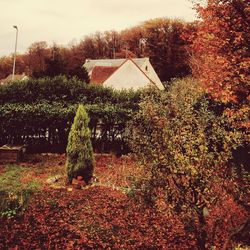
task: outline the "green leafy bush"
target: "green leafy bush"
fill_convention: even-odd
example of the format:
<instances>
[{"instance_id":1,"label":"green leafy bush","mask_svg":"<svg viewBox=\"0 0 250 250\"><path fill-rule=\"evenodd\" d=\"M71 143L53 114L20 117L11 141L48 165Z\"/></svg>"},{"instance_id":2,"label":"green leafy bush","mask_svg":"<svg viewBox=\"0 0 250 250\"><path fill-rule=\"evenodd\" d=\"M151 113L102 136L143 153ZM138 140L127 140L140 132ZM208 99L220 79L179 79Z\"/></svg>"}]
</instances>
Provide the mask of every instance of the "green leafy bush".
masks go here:
<instances>
[{"instance_id":1,"label":"green leafy bush","mask_svg":"<svg viewBox=\"0 0 250 250\"><path fill-rule=\"evenodd\" d=\"M83 106L84 105L79 105L75 116L74 121L71 127L68 139L67 152L67 159L66 166L68 178L70 182L78 176L82 176L85 182L88 183L92 177L93 173L93 151L91 142L90 137L90 131L88 127L89 122L89 118Z\"/></svg>"},{"instance_id":2,"label":"green leafy bush","mask_svg":"<svg viewBox=\"0 0 250 250\"><path fill-rule=\"evenodd\" d=\"M186 220L187 228L196 234L198 244L201 249L205 249L206 237L206 215L212 204L215 203L220 194L217 188L224 180L223 175L227 162L232 158L232 149L238 146L244 136L240 131L228 129L226 118L222 116L216 116L214 112L210 107L209 102L200 86L195 80L188 78L189 79L178 80L170 87L168 92L163 92L153 89L146 93L143 100L140 104L140 110L133 120L128 133L130 138L132 148L145 167L145 173L137 185L138 190L149 204L155 204L161 199L170 210L171 212L184 215Z\"/></svg>"}]
</instances>

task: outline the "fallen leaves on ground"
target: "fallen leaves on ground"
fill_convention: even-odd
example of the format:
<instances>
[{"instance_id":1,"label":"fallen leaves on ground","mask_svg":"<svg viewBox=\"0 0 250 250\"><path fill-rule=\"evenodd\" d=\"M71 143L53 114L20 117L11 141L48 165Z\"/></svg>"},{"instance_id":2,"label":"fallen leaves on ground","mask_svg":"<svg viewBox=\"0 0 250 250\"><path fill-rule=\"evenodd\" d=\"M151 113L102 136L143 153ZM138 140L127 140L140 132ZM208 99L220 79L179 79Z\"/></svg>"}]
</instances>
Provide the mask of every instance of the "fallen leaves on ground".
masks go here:
<instances>
[{"instance_id":1,"label":"fallen leaves on ground","mask_svg":"<svg viewBox=\"0 0 250 250\"><path fill-rule=\"evenodd\" d=\"M1 219L0 244L1 249L35 249L101 249L105 248L120 249L158 249L162 248L175 249L187 249L191 247L193 240L185 235L183 229L182 224L176 219L164 217L159 213L152 209L140 206L131 199L121 192L107 187L96 186L81 190L75 190L71 193L64 190L53 190L36 194L31 201L29 206L22 216L12 219Z\"/></svg>"},{"instance_id":2,"label":"fallen leaves on ground","mask_svg":"<svg viewBox=\"0 0 250 250\"><path fill-rule=\"evenodd\" d=\"M129 185L130 177L138 173L139 169L131 158L127 157L117 158L111 155L97 155L95 174L97 180L93 186L89 186L81 190L54 189L45 182L49 177L64 173L65 155L53 154L46 154L29 156L27 160L20 165L25 167L26 174L22 179L23 182L36 179L43 187L42 191L34 195L31 199L28 206L21 216L13 218L0 218L0 249L114 249L189 249L194 244L193 239L185 234L182 223L176 218L170 217L168 218L151 208L144 207L118 189Z\"/></svg>"}]
</instances>

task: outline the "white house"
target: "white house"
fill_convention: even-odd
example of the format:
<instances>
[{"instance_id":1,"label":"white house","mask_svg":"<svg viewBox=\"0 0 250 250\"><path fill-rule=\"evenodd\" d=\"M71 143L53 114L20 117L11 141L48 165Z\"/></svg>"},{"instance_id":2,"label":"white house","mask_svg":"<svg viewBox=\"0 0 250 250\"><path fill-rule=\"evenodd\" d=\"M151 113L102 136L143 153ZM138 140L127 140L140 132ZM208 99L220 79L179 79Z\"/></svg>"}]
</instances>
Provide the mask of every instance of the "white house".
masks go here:
<instances>
[{"instance_id":1,"label":"white house","mask_svg":"<svg viewBox=\"0 0 250 250\"><path fill-rule=\"evenodd\" d=\"M89 74L90 79L90 83L111 87L118 90L131 88L135 90L141 88L151 85L158 87L160 89L164 89L163 85L152 66L148 58L137 58L133 59L129 58L130 59L105 59L93 60L87 59L84 65Z\"/></svg>"},{"instance_id":2,"label":"white house","mask_svg":"<svg viewBox=\"0 0 250 250\"><path fill-rule=\"evenodd\" d=\"M29 79L28 75L27 77L24 73L22 74L15 74L13 79L13 75L12 74L5 78L6 79L1 79L0 81L0 85L3 85L12 81L24 81Z\"/></svg>"}]
</instances>

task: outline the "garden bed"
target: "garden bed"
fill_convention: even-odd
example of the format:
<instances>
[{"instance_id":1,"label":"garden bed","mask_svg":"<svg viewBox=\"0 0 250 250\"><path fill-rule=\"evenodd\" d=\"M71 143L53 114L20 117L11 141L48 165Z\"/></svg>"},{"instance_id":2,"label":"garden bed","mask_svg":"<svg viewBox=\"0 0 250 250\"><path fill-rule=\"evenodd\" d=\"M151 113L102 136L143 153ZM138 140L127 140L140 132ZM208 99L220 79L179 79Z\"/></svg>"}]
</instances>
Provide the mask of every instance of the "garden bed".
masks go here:
<instances>
[{"instance_id":1,"label":"garden bed","mask_svg":"<svg viewBox=\"0 0 250 250\"><path fill-rule=\"evenodd\" d=\"M3 163L15 163L23 159L24 157L25 151L25 147L23 146L17 146L5 145L1 147L0 148L0 162Z\"/></svg>"}]
</instances>

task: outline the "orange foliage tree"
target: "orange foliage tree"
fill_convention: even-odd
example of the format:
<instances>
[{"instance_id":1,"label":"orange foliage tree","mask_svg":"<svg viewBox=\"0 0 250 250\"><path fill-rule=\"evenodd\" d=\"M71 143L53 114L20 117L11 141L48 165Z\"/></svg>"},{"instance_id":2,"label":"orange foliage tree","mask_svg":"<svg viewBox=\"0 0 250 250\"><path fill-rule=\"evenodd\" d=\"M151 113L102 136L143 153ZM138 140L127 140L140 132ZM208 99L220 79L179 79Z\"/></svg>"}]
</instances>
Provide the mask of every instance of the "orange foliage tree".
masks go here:
<instances>
[{"instance_id":1,"label":"orange foliage tree","mask_svg":"<svg viewBox=\"0 0 250 250\"><path fill-rule=\"evenodd\" d=\"M149 20L138 25L119 32L113 30L102 32L97 32L84 37L79 43L74 43L64 47L54 44L50 46L44 41L36 42L30 45L26 53L22 55L23 59L23 69L18 70L22 64L17 61L16 71L22 73L25 68L25 73L33 77L40 77L57 75L62 74L68 77L77 76L79 79L86 80L85 74L82 71L82 66L87 58L95 59L106 58L149 57L151 62L162 81L168 81L172 78L185 76L190 74L190 68L188 64L188 55L185 49L187 42L182 37L183 30L190 30L190 24L178 19L160 18ZM0 79L6 77L11 71L11 66L10 62L14 59L10 56L5 58L0 58Z\"/></svg>"},{"instance_id":2,"label":"orange foliage tree","mask_svg":"<svg viewBox=\"0 0 250 250\"><path fill-rule=\"evenodd\" d=\"M13 66L13 55L9 55L11 56L4 56L0 58L0 79L6 78L8 75L12 74ZM16 65L15 74L19 74L26 73L27 69L25 59L25 55L19 55L19 53L16 57Z\"/></svg>"},{"instance_id":3,"label":"orange foliage tree","mask_svg":"<svg viewBox=\"0 0 250 250\"><path fill-rule=\"evenodd\" d=\"M196 8L201 19L198 23L196 33L191 37L192 43L191 47L192 55L191 63L193 74L200 79L208 92L216 99L225 103L244 103L250 99L250 77L249 73L250 57L250 6L248 0L207 0L206 6L198 4Z\"/></svg>"}]
</instances>

